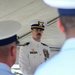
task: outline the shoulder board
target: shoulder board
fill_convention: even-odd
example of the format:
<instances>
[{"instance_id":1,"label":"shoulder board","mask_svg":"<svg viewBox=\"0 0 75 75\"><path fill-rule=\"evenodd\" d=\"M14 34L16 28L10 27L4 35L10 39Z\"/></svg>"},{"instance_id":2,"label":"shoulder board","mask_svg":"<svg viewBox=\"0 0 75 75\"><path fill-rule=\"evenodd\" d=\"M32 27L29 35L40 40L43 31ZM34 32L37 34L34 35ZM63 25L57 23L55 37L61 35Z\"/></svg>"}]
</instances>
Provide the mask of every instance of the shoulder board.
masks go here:
<instances>
[{"instance_id":1,"label":"shoulder board","mask_svg":"<svg viewBox=\"0 0 75 75\"><path fill-rule=\"evenodd\" d=\"M47 46L49 46L43 43L41 43L42 45Z\"/></svg>"},{"instance_id":2,"label":"shoulder board","mask_svg":"<svg viewBox=\"0 0 75 75\"><path fill-rule=\"evenodd\" d=\"M30 44L30 42L27 42L22 45L25 46L26 46Z\"/></svg>"}]
</instances>

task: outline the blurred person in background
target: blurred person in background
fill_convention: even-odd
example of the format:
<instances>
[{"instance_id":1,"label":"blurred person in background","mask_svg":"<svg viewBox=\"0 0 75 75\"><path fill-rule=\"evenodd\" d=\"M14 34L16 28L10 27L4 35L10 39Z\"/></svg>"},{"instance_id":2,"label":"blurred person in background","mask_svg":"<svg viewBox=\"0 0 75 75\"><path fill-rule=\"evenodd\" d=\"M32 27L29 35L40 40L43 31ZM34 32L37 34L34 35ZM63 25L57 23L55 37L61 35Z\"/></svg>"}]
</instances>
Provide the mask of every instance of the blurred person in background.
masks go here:
<instances>
[{"instance_id":1,"label":"blurred person in background","mask_svg":"<svg viewBox=\"0 0 75 75\"><path fill-rule=\"evenodd\" d=\"M60 30L60 31L64 33L66 37L66 39L59 53L45 63L38 67L38 69L36 70L34 75L75 75L75 70L74 72L75 68L75 0L44 0L44 2L51 6L58 8L59 16L58 23L58 27Z\"/></svg>"},{"instance_id":2,"label":"blurred person in background","mask_svg":"<svg viewBox=\"0 0 75 75\"><path fill-rule=\"evenodd\" d=\"M17 41L18 43L16 32L17 34L17 32L20 28L21 27L20 23L19 23L15 21L9 20L5 20L7 21L0 21L0 75L13 75L12 71L11 73L11 68L14 63L15 63L16 57Z\"/></svg>"}]
</instances>

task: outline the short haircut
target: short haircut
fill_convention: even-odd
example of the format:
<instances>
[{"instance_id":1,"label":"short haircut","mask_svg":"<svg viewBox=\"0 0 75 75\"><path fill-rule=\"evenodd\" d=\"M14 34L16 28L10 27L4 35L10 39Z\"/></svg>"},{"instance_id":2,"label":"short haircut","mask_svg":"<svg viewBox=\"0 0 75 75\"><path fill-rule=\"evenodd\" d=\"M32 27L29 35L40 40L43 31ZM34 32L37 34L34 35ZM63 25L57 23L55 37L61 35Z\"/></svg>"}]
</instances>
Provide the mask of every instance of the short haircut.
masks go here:
<instances>
[{"instance_id":1,"label":"short haircut","mask_svg":"<svg viewBox=\"0 0 75 75\"><path fill-rule=\"evenodd\" d=\"M60 19L61 23L64 27L65 31L67 31L71 29L75 29L75 16L71 15L69 16L60 16Z\"/></svg>"}]
</instances>

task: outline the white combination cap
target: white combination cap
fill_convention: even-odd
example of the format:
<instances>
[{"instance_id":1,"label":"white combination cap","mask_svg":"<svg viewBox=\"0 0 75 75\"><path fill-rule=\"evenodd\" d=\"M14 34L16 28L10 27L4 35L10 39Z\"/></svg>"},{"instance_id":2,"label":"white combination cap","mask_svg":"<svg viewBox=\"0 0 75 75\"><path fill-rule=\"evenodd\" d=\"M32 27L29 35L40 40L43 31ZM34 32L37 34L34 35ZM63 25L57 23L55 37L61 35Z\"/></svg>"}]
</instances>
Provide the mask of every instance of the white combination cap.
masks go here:
<instances>
[{"instance_id":1,"label":"white combination cap","mask_svg":"<svg viewBox=\"0 0 75 75\"><path fill-rule=\"evenodd\" d=\"M17 41L17 35L16 35L20 28L21 28L21 24L19 22L11 20L8 20L4 21L0 21L0 46L6 45L11 43L15 41Z\"/></svg>"},{"instance_id":2,"label":"white combination cap","mask_svg":"<svg viewBox=\"0 0 75 75\"><path fill-rule=\"evenodd\" d=\"M75 15L75 0L44 0L45 3L50 6L58 8L59 14L62 15Z\"/></svg>"},{"instance_id":3,"label":"white combination cap","mask_svg":"<svg viewBox=\"0 0 75 75\"><path fill-rule=\"evenodd\" d=\"M40 29L44 30L47 25L46 21L42 20L36 20L32 21L30 25L31 25L31 29Z\"/></svg>"},{"instance_id":4,"label":"white combination cap","mask_svg":"<svg viewBox=\"0 0 75 75\"><path fill-rule=\"evenodd\" d=\"M58 8L71 9L73 9L74 8L75 10L75 0L44 0L44 2L50 6L52 6Z\"/></svg>"}]
</instances>

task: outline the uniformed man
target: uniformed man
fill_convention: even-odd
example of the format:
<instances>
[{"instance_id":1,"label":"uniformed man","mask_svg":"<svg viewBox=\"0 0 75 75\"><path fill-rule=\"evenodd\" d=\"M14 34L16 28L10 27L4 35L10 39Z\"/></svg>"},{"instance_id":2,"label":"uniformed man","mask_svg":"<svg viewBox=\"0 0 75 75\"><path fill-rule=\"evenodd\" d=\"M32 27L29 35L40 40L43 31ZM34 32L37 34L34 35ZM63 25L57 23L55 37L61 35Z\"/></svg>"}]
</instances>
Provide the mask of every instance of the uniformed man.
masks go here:
<instances>
[{"instance_id":1,"label":"uniformed man","mask_svg":"<svg viewBox=\"0 0 75 75\"><path fill-rule=\"evenodd\" d=\"M64 33L66 37L66 39L63 46L62 47L59 53L53 57L53 58L49 60L45 63L40 66L36 71L34 75L75 75L75 0L44 0L45 2L46 3L51 6L56 7L58 8L59 16L58 23L58 27L60 30L60 31Z\"/></svg>"},{"instance_id":2,"label":"uniformed man","mask_svg":"<svg viewBox=\"0 0 75 75\"><path fill-rule=\"evenodd\" d=\"M0 75L13 75L11 71L11 66L15 63L16 57L17 41L18 42L16 33L18 33L16 32L20 29L21 25L21 24L15 21L9 20L5 20L7 21L0 21Z\"/></svg>"},{"instance_id":3,"label":"uniformed man","mask_svg":"<svg viewBox=\"0 0 75 75\"><path fill-rule=\"evenodd\" d=\"M41 38L44 30L45 28L44 22L37 21L36 24L32 24L31 27L31 31L32 37L31 41L26 43L25 45L21 47L19 58L19 63L21 70L22 71L24 75L33 75L34 72L38 66L47 60L50 56L50 48L45 44L41 42Z\"/></svg>"}]
</instances>

